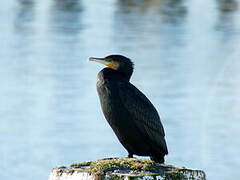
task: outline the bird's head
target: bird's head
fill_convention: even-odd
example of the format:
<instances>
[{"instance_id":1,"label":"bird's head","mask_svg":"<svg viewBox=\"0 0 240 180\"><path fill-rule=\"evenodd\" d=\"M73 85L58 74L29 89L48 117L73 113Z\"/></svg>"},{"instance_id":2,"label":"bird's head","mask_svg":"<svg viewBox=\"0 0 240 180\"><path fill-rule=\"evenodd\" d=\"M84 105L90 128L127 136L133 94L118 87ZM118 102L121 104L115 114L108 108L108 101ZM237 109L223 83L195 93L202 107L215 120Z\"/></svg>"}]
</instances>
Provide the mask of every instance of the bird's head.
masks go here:
<instances>
[{"instance_id":1,"label":"bird's head","mask_svg":"<svg viewBox=\"0 0 240 180\"><path fill-rule=\"evenodd\" d=\"M92 57L88 59L91 61L93 61L98 62L105 65L109 68L113 69L120 72L127 77L129 80L133 72L134 65L132 61L128 58L124 56L120 55L110 55L103 58L96 58Z\"/></svg>"}]
</instances>

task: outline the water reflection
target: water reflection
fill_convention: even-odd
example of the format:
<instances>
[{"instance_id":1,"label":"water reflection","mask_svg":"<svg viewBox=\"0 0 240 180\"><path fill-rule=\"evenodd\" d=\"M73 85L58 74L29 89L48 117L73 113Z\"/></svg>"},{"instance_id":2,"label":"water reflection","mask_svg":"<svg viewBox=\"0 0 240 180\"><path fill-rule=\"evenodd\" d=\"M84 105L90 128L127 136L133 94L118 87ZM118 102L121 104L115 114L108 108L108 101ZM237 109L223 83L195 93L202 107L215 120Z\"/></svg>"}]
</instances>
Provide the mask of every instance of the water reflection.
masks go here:
<instances>
[{"instance_id":1,"label":"water reflection","mask_svg":"<svg viewBox=\"0 0 240 180\"><path fill-rule=\"evenodd\" d=\"M52 5L54 9L56 9L60 11L67 12L78 12L82 10L81 1L82 0L64 0L60 1L54 0L53 3L53 5Z\"/></svg>"},{"instance_id":2,"label":"water reflection","mask_svg":"<svg viewBox=\"0 0 240 180\"><path fill-rule=\"evenodd\" d=\"M232 12L238 10L238 4L237 0L219 0L217 1L219 10L225 13L230 12Z\"/></svg>"},{"instance_id":3,"label":"water reflection","mask_svg":"<svg viewBox=\"0 0 240 180\"><path fill-rule=\"evenodd\" d=\"M169 56L177 56L178 52L173 53L169 53L169 51L174 50L175 51L174 47L184 47L184 41L185 22L186 12L182 13L183 11L179 9L186 9L184 6L183 1L166 0L166 1L125 1L118 1L117 6L117 10L115 11L113 28L115 32L114 31L114 36L116 45L120 45L121 50L128 50L134 53L130 54L137 59L148 59L148 61L152 61L157 62L156 65L160 65L162 63L159 61L165 54L165 49L169 50L168 52ZM137 52L133 49L140 49L145 51ZM153 49L150 47L158 47L158 49ZM174 20L172 18L178 18ZM145 61L140 61L140 63Z\"/></svg>"},{"instance_id":4,"label":"water reflection","mask_svg":"<svg viewBox=\"0 0 240 180\"><path fill-rule=\"evenodd\" d=\"M216 25L216 29L219 34L222 37L218 40L222 41L219 43L222 44L224 46L230 46L228 47L224 47L227 48L234 46L232 45L237 43L233 42L235 41L239 31L240 31L240 27L238 25L238 20L237 22L238 16L238 2L235 0L220 0L222 1L217 1L218 9L218 16Z\"/></svg>"},{"instance_id":5,"label":"water reflection","mask_svg":"<svg viewBox=\"0 0 240 180\"><path fill-rule=\"evenodd\" d=\"M144 15L151 15L155 14L160 15L161 19L166 23L170 23L174 24L183 22L183 18L187 15L187 10L185 6L184 1L180 0L181 1L175 0L164 0L166 1L153 0L149 1L147 0L137 1L121 0L119 1L118 2L118 11L123 14L127 15L133 13L137 16L137 14L139 15L143 14ZM153 24L156 17L149 19Z\"/></svg>"},{"instance_id":6,"label":"water reflection","mask_svg":"<svg viewBox=\"0 0 240 180\"><path fill-rule=\"evenodd\" d=\"M50 12L51 15L50 20L51 25L50 26L50 31L56 31L56 33L65 33L66 35L69 34L69 35L76 34L83 28L81 24L80 16L83 9L81 5L81 1L79 0L66 0L62 1L54 0Z\"/></svg>"},{"instance_id":7,"label":"water reflection","mask_svg":"<svg viewBox=\"0 0 240 180\"><path fill-rule=\"evenodd\" d=\"M134 0L133 1L127 0L118 0L117 2L117 6L121 7L118 10L123 13L134 13L138 12L142 13L146 13L150 11L152 11L152 9L158 8L160 4L160 1L158 0L153 0L147 1L149 0L140 0L142 1Z\"/></svg>"},{"instance_id":8,"label":"water reflection","mask_svg":"<svg viewBox=\"0 0 240 180\"><path fill-rule=\"evenodd\" d=\"M187 8L185 6L185 1L181 0L168 0L164 1L160 1L163 3L161 8L160 9L160 10L161 15L162 13L163 19L166 23L171 23L173 24L180 23L184 22L184 19L182 19L186 16L187 12Z\"/></svg>"},{"instance_id":9,"label":"water reflection","mask_svg":"<svg viewBox=\"0 0 240 180\"><path fill-rule=\"evenodd\" d=\"M229 18L233 17L236 12L237 14L237 10L239 9L238 5L239 7L238 1L234 0L220 0L222 1L217 1L218 3L217 2L218 7L219 19L222 20L222 23L228 23L228 19L223 19L225 18ZM230 24L228 27L232 27Z\"/></svg>"},{"instance_id":10,"label":"water reflection","mask_svg":"<svg viewBox=\"0 0 240 180\"><path fill-rule=\"evenodd\" d=\"M16 29L16 33L22 32L23 33L27 34L28 33L32 33L33 31L32 22L34 21L35 15L35 2L32 0L18 0L18 6L16 10L17 11L16 16L16 18L14 24Z\"/></svg>"}]
</instances>

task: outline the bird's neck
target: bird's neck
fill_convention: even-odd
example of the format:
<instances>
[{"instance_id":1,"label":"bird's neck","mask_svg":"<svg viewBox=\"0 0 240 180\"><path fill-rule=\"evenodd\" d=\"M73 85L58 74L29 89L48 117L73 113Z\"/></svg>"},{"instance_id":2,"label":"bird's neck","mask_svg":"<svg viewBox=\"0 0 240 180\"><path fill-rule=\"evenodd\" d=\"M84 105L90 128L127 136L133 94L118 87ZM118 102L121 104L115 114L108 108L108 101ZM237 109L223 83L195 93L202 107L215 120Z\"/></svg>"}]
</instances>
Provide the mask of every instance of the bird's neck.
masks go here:
<instances>
[{"instance_id":1,"label":"bird's neck","mask_svg":"<svg viewBox=\"0 0 240 180\"><path fill-rule=\"evenodd\" d=\"M118 72L124 75L122 76L126 76L125 77L129 82L133 72L133 68L131 67L129 67L127 68L117 70L120 71Z\"/></svg>"},{"instance_id":2,"label":"bird's neck","mask_svg":"<svg viewBox=\"0 0 240 180\"><path fill-rule=\"evenodd\" d=\"M102 69L99 73L99 76L100 74L102 80L104 80L109 79L107 80L113 79L114 81L114 79L119 81L120 80L129 81L132 73L131 74L127 74L121 71L112 69L110 68L106 68Z\"/></svg>"}]
</instances>

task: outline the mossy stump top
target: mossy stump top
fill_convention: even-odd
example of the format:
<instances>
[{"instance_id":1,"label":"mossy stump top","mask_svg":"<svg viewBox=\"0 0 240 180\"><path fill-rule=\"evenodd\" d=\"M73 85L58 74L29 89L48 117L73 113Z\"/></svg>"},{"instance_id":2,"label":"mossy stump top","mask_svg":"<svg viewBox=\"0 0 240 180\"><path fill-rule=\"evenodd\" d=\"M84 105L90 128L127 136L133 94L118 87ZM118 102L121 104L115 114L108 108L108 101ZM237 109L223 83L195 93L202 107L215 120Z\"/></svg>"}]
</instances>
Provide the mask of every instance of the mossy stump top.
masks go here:
<instances>
[{"instance_id":1,"label":"mossy stump top","mask_svg":"<svg viewBox=\"0 0 240 180\"><path fill-rule=\"evenodd\" d=\"M206 175L202 170L198 170L183 168L179 168L168 165L156 163L150 160L143 160L132 158L106 158L108 159L103 159L95 161L90 161L71 164L69 167L62 167L54 168L49 176L49 180L105 180L103 179L110 180L134 180L132 179L141 180L206 180Z\"/></svg>"}]
</instances>

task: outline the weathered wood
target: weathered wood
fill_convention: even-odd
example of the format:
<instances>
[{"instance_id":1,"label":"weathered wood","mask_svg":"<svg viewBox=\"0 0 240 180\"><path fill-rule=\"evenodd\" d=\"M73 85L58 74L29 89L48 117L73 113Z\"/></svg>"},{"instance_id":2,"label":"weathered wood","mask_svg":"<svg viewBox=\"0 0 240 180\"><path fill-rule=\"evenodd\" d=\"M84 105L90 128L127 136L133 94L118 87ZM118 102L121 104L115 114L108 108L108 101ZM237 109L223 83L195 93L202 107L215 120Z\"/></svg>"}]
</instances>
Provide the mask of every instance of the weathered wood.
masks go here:
<instances>
[{"instance_id":1,"label":"weathered wood","mask_svg":"<svg viewBox=\"0 0 240 180\"><path fill-rule=\"evenodd\" d=\"M134 179L141 180L206 180L206 176L204 171L184 168L179 168L168 165L155 163L150 160L142 160L131 158L112 158L108 159L104 159L91 162L87 162L77 163L73 164L68 167L62 167L54 168L49 176L49 180L130 180Z\"/></svg>"}]
</instances>

